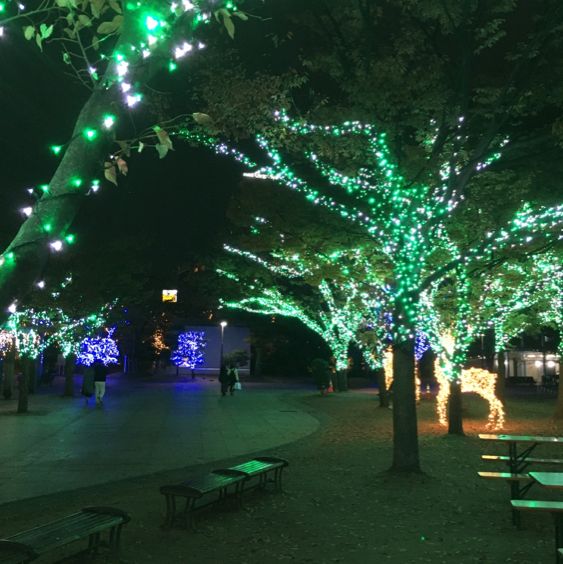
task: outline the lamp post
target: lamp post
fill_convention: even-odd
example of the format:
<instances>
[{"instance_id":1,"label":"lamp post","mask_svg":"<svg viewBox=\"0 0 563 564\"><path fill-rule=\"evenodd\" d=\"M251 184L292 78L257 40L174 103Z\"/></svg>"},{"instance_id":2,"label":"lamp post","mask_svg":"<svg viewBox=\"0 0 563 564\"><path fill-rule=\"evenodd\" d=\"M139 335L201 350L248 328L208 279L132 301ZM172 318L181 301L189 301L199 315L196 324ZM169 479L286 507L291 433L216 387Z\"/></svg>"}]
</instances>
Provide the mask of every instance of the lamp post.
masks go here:
<instances>
[{"instance_id":1,"label":"lamp post","mask_svg":"<svg viewBox=\"0 0 563 564\"><path fill-rule=\"evenodd\" d=\"M224 330L228 323L225 321L221 321L220 323L221 333L220 354L220 363L219 370L221 371L223 367L223 361L224 341Z\"/></svg>"}]
</instances>

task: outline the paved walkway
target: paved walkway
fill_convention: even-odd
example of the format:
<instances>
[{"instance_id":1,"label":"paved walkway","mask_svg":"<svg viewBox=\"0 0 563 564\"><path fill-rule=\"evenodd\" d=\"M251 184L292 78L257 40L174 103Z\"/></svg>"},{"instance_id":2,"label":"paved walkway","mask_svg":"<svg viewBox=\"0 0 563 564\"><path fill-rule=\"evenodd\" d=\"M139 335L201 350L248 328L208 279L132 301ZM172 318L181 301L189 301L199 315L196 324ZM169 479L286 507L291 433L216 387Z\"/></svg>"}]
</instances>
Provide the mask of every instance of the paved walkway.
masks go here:
<instances>
[{"instance_id":1,"label":"paved walkway","mask_svg":"<svg viewBox=\"0 0 563 564\"><path fill-rule=\"evenodd\" d=\"M161 383L133 381L118 375L108 378L107 395L103 408L95 408L92 398L88 407L80 396L73 399L61 397L62 383L31 397L29 415L15 415L16 401L0 400L0 503L166 470L218 460L274 447L304 437L317 429L318 421L282 399L289 390L273 385L246 384L245 390L232 397L220 397L216 380L198 378L194 381Z\"/></svg>"}]
</instances>

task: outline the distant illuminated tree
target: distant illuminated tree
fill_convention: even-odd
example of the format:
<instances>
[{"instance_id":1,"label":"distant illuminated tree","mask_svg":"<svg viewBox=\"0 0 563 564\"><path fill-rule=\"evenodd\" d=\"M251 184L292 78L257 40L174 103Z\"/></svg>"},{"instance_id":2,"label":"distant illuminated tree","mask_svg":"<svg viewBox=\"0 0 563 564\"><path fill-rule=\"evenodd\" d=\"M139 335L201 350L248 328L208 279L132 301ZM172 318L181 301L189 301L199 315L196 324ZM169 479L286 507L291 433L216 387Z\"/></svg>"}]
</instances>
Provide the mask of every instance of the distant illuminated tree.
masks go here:
<instances>
[{"instance_id":1,"label":"distant illuminated tree","mask_svg":"<svg viewBox=\"0 0 563 564\"><path fill-rule=\"evenodd\" d=\"M187 331L179 334L176 348L172 351L171 360L177 367L184 367L193 370L204 363L205 360L204 353L207 343L204 331Z\"/></svg>"}]
</instances>

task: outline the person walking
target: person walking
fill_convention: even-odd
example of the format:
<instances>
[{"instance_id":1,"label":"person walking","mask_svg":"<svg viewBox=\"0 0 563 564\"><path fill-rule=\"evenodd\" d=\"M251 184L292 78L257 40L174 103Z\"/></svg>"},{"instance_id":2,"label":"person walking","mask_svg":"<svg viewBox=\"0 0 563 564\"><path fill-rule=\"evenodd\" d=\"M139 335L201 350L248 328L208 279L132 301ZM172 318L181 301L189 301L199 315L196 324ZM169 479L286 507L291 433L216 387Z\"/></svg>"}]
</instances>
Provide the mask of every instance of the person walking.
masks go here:
<instances>
[{"instance_id":1,"label":"person walking","mask_svg":"<svg viewBox=\"0 0 563 564\"><path fill-rule=\"evenodd\" d=\"M229 379L229 389L230 395L234 395L234 391L240 389L240 384L238 372L237 368L234 364L230 364L228 373Z\"/></svg>"},{"instance_id":2,"label":"person walking","mask_svg":"<svg viewBox=\"0 0 563 564\"><path fill-rule=\"evenodd\" d=\"M94 378L96 405L100 406L103 404L103 399L105 394L106 386L107 369L105 365L100 361L95 361L94 366Z\"/></svg>"},{"instance_id":3,"label":"person walking","mask_svg":"<svg viewBox=\"0 0 563 564\"><path fill-rule=\"evenodd\" d=\"M229 391L230 395L234 395L234 391L235 385L238 380L238 374L236 369L233 365L229 365L228 370L226 365L222 365L219 375L219 380L221 384L221 395L225 396Z\"/></svg>"}]
</instances>

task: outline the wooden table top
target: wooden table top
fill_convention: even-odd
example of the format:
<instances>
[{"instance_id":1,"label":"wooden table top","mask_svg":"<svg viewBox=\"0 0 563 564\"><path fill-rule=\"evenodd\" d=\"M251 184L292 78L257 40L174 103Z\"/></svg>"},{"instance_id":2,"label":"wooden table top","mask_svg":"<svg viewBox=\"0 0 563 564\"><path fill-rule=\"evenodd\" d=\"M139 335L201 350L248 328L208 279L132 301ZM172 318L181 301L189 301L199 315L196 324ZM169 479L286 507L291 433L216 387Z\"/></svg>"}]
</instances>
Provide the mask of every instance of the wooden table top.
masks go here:
<instances>
[{"instance_id":1,"label":"wooden table top","mask_svg":"<svg viewBox=\"0 0 563 564\"><path fill-rule=\"evenodd\" d=\"M486 440L504 442L527 442L540 443L563 444L563 437L549 436L523 435L492 434L479 434L479 439Z\"/></svg>"},{"instance_id":2,"label":"wooden table top","mask_svg":"<svg viewBox=\"0 0 563 564\"><path fill-rule=\"evenodd\" d=\"M539 484L544 487L554 489L563 489L563 473L559 472L529 472L530 477L531 477Z\"/></svg>"}]
</instances>

